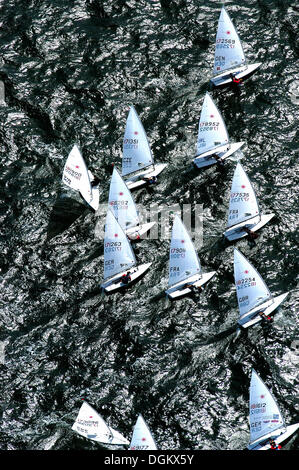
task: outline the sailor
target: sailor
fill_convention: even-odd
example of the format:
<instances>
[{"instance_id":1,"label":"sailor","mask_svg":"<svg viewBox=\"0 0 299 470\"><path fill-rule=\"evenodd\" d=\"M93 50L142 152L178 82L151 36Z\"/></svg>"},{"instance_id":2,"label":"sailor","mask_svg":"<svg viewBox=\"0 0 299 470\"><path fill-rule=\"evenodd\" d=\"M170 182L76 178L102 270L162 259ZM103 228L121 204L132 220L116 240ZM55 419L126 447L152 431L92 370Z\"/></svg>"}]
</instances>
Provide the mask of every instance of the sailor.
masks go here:
<instances>
[{"instance_id":1,"label":"sailor","mask_svg":"<svg viewBox=\"0 0 299 470\"><path fill-rule=\"evenodd\" d=\"M200 286L198 287L191 283L186 283L184 286L184 288L188 288L192 291L190 292L195 292L198 290L196 289L201 290L201 287Z\"/></svg>"},{"instance_id":2,"label":"sailor","mask_svg":"<svg viewBox=\"0 0 299 470\"><path fill-rule=\"evenodd\" d=\"M96 175L93 180L91 182L91 187L94 187L98 185L100 181L100 180Z\"/></svg>"},{"instance_id":3,"label":"sailor","mask_svg":"<svg viewBox=\"0 0 299 470\"><path fill-rule=\"evenodd\" d=\"M126 272L128 273L122 275L121 280L122 284L128 284L131 280L130 271Z\"/></svg>"},{"instance_id":4,"label":"sailor","mask_svg":"<svg viewBox=\"0 0 299 470\"><path fill-rule=\"evenodd\" d=\"M270 439L270 449L273 450L281 450L281 445L278 444L278 446L273 439Z\"/></svg>"},{"instance_id":5,"label":"sailor","mask_svg":"<svg viewBox=\"0 0 299 470\"><path fill-rule=\"evenodd\" d=\"M153 176L155 175L148 177L144 177L143 179L149 184L153 184L157 183L157 176Z\"/></svg>"},{"instance_id":6,"label":"sailor","mask_svg":"<svg viewBox=\"0 0 299 470\"><path fill-rule=\"evenodd\" d=\"M259 314L261 317L263 319L270 322L273 322L273 318L271 316L267 315L263 312L259 312Z\"/></svg>"},{"instance_id":7,"label":"sailor","mask_svg":"<svg viewBox=\"0 0 299 470\"><path fill-rule=\"evenodd\" d=\"M247 233L250 240L254 240L254 239L258 238L259 235L251 230L247 227L243 227L243 231L245 231Z\"/></svg>"},{"instance_id":8,"label":"sailor","mask_svg":"<svg viewBox=\"0 0 299 470\"><path fill-rule=\"evenodd\" d=\"M224 159L223 161L219 155L215 153L216 154L212 154L211 157L212 159L213 157L216 161L218 166L224 166Z\"/></svg>"},{"instance_id":9,"label":"sailor","mask_svg":"<svg viewBox=\"0 0 299 470\"><path fill-rule=\"evenodd\" d=\"M137 231L133 233L128 236L128 237L130 240L139 241L141 239L140 235L138 231Z\"/></svg>"},{"instance_id":10,"label":"sailor","mask_svg":"<svg viewBox=\"0 0 299 470\"><path fill-rule=\"evenodd\" d=\"M240 79L236 78L235 74L231 73L230 75L230 79L231 78L233 83L236 84L237 84L237 85L242 83L242 79Z\"/></svg>"}]
</instances>

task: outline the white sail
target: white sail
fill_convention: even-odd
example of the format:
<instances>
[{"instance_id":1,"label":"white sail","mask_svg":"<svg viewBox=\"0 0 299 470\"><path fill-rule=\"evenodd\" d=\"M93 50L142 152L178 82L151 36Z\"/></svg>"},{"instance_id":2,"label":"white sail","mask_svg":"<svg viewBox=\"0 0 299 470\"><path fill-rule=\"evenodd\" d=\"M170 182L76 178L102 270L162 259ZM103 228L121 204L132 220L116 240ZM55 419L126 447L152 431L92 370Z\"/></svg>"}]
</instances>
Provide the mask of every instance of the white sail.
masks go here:
<instances>
[{"instance_id":1,"label":"white sail","mask_svg":"<svg viewBox=\"0 0 299 470\"><path fill-rule=\"evenodd\" d=\"M62 179L63 183L75 190L79 190L85 200L89 203L92 201L92 190L88 170L85 163L81 153L79 149L75 143L72 149L68 156L67 160L64 167Z\"/></svg>"},{"instance_id":2,"label":"white sail","mask_svg":"<svg viewBox=\"0 0 299 470\"><path fill-rule=\"evenodd\" d=\"M268 301L272 298L271 294L267 286L258 272L249 262L239 250L235 248L234 251L234 276L240 315L241 316L264 302Z\"/></svg>"},{"instance_id":3,"label":"white sail","mask_svg":"<svg viewBox=\"0 0 299 470\"><path fill-rule=\"evenodd\" d=\"M169 262L169 280L168 285L170 286L190 277L196 274L201 275L201 265L192 241L183 223L178 215L176 214L172 230L172 235L170 247Z\"/></svg>"},{"instance_id":4,"label":"white sail","mask_svg":"<svg viewBox=\"0 0 299 470\"><path fill-rule=\"evenodd\" d=\"M133 430L133 434L129 448L129 450L157 450L157 447L153 437L149 429L142 416L139 415Z\"/></svg>"},{"instance_id":5,"label":"white sail","mask_svg":"<svg viewBox=\"0 0 299 470\"><path fill-rule=\"evenodd\" d=\"M133 199L130 191L127 187L124 181L118 172L116 168L114 168L110 185L108 204L111 211L113 211L115 217L120 225L124 231L130 227L134 227L139 224L139 219L137 210Z\"/></svg>"},{"instance_id":6,"label":"white sail","mask_svg":"<svg viewBox=\"0 0 299 470\"><path fill-rule=\"evenodd\" d=\"M252 373L250 387L250 403L249 407L250 419L250 439L251 443L280 428L284 428L285 424L277 403L266 386L253 368Z\"/></svg>"},{"instance_id":7,"label":"white sail","mask_svg":"<svg viewBox=\"0 0 299 470\"><path fill-rule=\"evenodd\" d=\"M78 414L77 418L72 427L72 430L85 437L102 443L109 444L127 445L129 443L119 432L114 430L108 426L104 420L87 402L83 402Z\"/></svg>"},{"instance_id":8,"label":"white sail","mask_svg":"<svg viewBox=\"0 0 299 470\"><path fill-rule=\"evenodd\" d=\"M229 206L228 221L228 227L238 224L259 215L260 211L259 210L258 204L254 190L248 177L241 164L238 163L235 170L231 187L230 200Z\"/></svg>"},{"instance_id":9,"label":"white sail","mask_svg":"<svg viewBox=\"0 0 299 470\"><path fill-rule=\"evenodd\" d=\"M106 279L117 274L125 271L135 265L136 261L134 253L130 243L126 235L114 216L112 212L108 209L106 220L104 242L104 279Z\"/></svg>"},{"instance_id":10,"label":"white sail","mask_svg":"<svg viewBox=\"0 0 299 470\"><path fill-rule=\"evenodd\" d=\"M127 119L123 143L122 173L123 176L143 169L154 164L151 150L148 141L147 136L139 117L133 105L130 109Z\"/></svg>"},{"instance_id":11,"label":"white sail","mask_svg":"<svg viewBox=\"0 0 299 470\"><path fill-rule=\"evenodd\" d=\"M246 61L240 40L233 24L229 16L224 7L222 7L218 23L214 62L214 75L216 75L240 65L245 65Z\"/></svg>"},{"instance_id":12,"label":"white sail","mask_svg":"<svg viewBox=\"0 0 299 470\"><path fill-rule=\"evenodd\" d=\"M197 156L207 151L215 148L229 143L229 138L225 123L218 109L213 100L208 92L207 92L204 100L201 112L199 123L198 137L197 144Z\"/></svg>"}]
</instances>

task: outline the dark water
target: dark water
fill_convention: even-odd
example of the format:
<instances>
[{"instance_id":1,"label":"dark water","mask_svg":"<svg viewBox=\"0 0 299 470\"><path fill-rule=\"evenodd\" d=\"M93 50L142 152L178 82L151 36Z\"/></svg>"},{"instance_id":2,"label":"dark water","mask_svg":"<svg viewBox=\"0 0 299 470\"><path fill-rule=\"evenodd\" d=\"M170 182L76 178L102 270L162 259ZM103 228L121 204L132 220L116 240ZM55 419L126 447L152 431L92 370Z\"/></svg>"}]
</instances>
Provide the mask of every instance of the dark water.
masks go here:
<instances>
[{"instance_id":1,"label":"dark water","mask_svg":"<svg viewBox=\"0 0 299 470\"><path fill-rule=\"evenodd\" d=\"M253 248L245 239L236 244L262 274L273 294L291 291L270 328L258 325L234 341L238 311L233 276L233 246L220 241L226 222L229 190L235 163L228 163L222 173L213 167L201 172L193 170L190 164L195 151L200 110L212 68L215 36L221 2L192 0L160 1L130 0L26 1L1 0L0 78L5 84L5 103L0 110L1 186L0 206L1 222L1 309L0 316L1 365L1 449L97 449L102 447L76 435L71 428L84 397L112 426L130 438L138 413L142 413L152 430L160 449L244 449L249 441L248 405L251 368L255 368L275 395L288 424L298 422L298 355L294 347L299 338L297 317L299 301L297 282L298 126L299 106L289 89L298 76L298 5L296 1L245 0L225 3L242 39L249 62L262 61L263 67L239 90L213 91L213 96L225 119L232 141L245 141L242 163L255 187L263 212L275 212L276 216L263 230ZM143 240L136 255L140 262L153 261L153 267L135 288L103 298L99 288L103 271L103 241L95 238L94 229L99 218L72 192L61 186L63 164L74 143L79 143L88 166L103 177L99 202L106 203L112 162L120 167L121 145L129 105L134 104L145 126L156 161L169 163L154 190L143 189L133 193L138 204L204 204L203 243L199 253L204 270L217 270L217 274L202 294L168 304L163 293L167 283L168 240ZM287 448L299 447L296 436Z\"/></svg>"}]
</instances>

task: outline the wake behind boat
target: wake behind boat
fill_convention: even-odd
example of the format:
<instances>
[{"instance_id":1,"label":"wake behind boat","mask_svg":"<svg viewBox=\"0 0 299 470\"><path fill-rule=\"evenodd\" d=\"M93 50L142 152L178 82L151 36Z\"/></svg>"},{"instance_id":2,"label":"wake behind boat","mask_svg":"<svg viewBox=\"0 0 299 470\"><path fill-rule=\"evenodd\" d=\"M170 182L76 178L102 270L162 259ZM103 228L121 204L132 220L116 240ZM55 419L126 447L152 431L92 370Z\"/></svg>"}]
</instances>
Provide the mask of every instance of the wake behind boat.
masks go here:
<instances>
[{"instance_id":1,"label":"wake behind boat","mask_svg":"<svg viewBox=\"0 0 299 470\"><path fill-rule=\"evenodd\" d=\"M234 251L234 276L240 316L238 323L242 328L247 328L257 323L268 316L281 304L288 294L288 292L275 297L274 298L258 271L254 268L240 251L235 248Z\"/></svg>"},{"instance_id":2,"label":"wake behind boat","mask_svg":"<svg viewBox=\"0 0 299 470\"><path fill-rule=\"evenodd\" d=\"M255 192L247 175L241 164L238 161L234 174L231 187L229 207L227 228L223 235L230 241L236 240L246 236L251 232L255 232L261 228L274 217L274 213L263 215L261 214Z\"/></svg>"},{"instance_id":3,"label":"wake behind boat","mask_svg":"<svg viewBox=\"0 0 299 470\"><path fill-rule=\"evenodd\" d=\"M128 445L129 441L120 434L120 433L109 426L107 424L104 420L85 400L80 409L77 417L71 429L76 432L82 436L92 440L103 444L118 445Z\"/></svg>"},{"instance_id":4,"label":"wake behind boat","mask_svg":"<svg viewBox=\"0 0 299 470\"><path fill-rule=\"evenodd\" d=\"M195 288L200 288L214 276L217 272L202 273L200 262L193 243L183 223L178 215L176 215L173 226L169 257L169 288L165 291L168 297L172 299L178 298L191 292Z\"/></svg>"},{"instance_id":5,"label":"wake behind boat","mask_svg":"<svg viewBox=\"0 0 299 470\"><path fill-rule=\"evenodd\" d=\"M134 106L131 106L127 119L125 133L123 143L122 172L122 176L128 177L125 181L129 190L137 189L147 184L155 183L159 174L163 171L167 164L154 164L154 158L143 126Z\"/></svg>"},{"instance_id":6,"label":"wake behind boat","mask_svg":"<svg viewBox=\"0 0 299 470\"><path fill-rule=\"evenodd\" d=\"M295 433L299 427L299 423L293 425L287 426L286 425L281 412L275 400L270 391L253 368L252 371L250 386L250 402L249 406L250 430L250 443L247 448L250 450L267 450L271 449L270 441L274 440L276 445L283 443Z\"/></svg>"},{"instance_id":7,"label":"wake behind boat","mask_svg":"<svg viewBox=\"0 0 299 470\"><path fill-rule=\"evenodd\" d=\"M63 183L72 189L79 191L82 196L87 203L96 211L99 205L99 190L98 185L94 185L95 179L90 171L87 167L80 151L77 145L75 144L72 149L68 156L67 160L64 167L62 178Z\"/></svg>"},{"instance_id":8,"label":"wake behind boat","mask_svg":"<svg viewBox=\"0 0 299 470\"><path fill-rule=\"evenodd\" d=\"M150 267L151 263L147 263L137 266L136 259L131 245L126 235L110 209L108 209L106 220L104 242L104 281L101 285L101 287L105 292L109 293L128 286L130 285L144 274Z\"/></svg>"},{"instance_id":9,"label":"wake behind boat","mask_svg":"<svg viewBox=\"0 0 299 470\"><path fill-rule=\"evenodd\" d=\"M136 423L134 427L131 442L128 450L157 450L156 444L151 432L141 414L140 414L137 419Z\"/></svg>"},{"instance_id":10,"label":"wake behind boat","mask_svg":"<svg viewBox=\"0 0 299 470\"><path fill-rule=\"evenodd\" d=\"M223 6L219 17L215 48L213 77L210 81L214 87L220 87L232 84L236 80L244 80L250 77L261 65L261 63L248 64L246 60L242 45L237 32L228 14Z\"/></svg>"},{"instance_id":11,"label":"wake behind boat","mask_svg":"<svg viewBox=\"0 0 299 470\"><path fill-rule=\"evenodd\" d=\"M148 223L140 225L140 222L138 212L130 191L127 187L124 181L118 172L116 168L114 168L110 185L108 205L120 225L130 240L138 240L148 231L152 228L155 222Z\"/></svg>"},{"instance_id":12,"label":"wake behind boat","mask_svg":"<svg viewBox=\"0 0 299 470\"><path fill-rule=\"evenodd\" d=\"M231 143L230 141L226 126L219 110L208 92L207 91L203 104L200 117L197 144L197 154L193 161L194 164L199 168L221 163L243 146L244 142Z\"/></svg>"}]
</instances>

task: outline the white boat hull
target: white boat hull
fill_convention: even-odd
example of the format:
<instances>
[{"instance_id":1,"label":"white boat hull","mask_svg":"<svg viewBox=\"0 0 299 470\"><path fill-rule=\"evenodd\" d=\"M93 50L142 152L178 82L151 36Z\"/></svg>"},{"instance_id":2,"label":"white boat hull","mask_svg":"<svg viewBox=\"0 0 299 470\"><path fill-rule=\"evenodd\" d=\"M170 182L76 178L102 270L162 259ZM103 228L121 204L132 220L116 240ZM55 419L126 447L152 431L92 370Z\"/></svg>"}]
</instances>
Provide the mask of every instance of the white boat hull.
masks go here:
<instances>
[{"instance_id":1,"label":"white boat hull","mask_svg":"<svg viewBox=\"0 0 299 470\"><path fill-rule=\"evenodd\" d=\"M128 228L125 232L128 238L133 241L136 240L138 240L146 233L155 225L155 222L152 222L144 224L140 225L130 228Z\"/></svg>"},{"instance_id":2,"label":"white boat hull","mask_svg":"<svg viewBox=\"0 0 299 470\"><path fill-rule=\"evenodd\" d=\"M201 276L197 274L186 279L185 280L173 285L172 287L165 291L168 297L172 299L176 299L185 295L189 294L191 291L191 289L187 287L183 287L188 283L193 284L194 286L198 288L202 286L210 280L216 273L217 272L211 272L207 273L203 273Z\"/></svg>"},{"instance_id":3,"label":"white boat hull","mask_svg":"<svg viewBox=\"0 0 299 470\"><path fill-rule=\"evenodd\" d=\"M299 427L299 423L296 424L288 426L284 432L280 429L270 432L265 436L264 436L258 441L251 443L248 447L249 450L268 450L270 449L270 445L268 441L270 438L274 440L276 444L280 444L289 439L291 435L295 433L298 429Z\"/></svg>"},{"instance_id":4,"label":"white boat hull","mask_svg":"<svg viewBox=\"0 0 299 470\"><path fill-rule=\"evenodd\" d=\"M243 230L243 227L247 227L249 229L253 232L257 231L265 225L273 218L275 214L271 213L272 214L261 215L261 219L259 216L236 225L226 230L223 234L229 241L233 241L247 236L248 234Z\"/></svg>"},{"instance_id":5,"label":"white boat hull","mask_svg":"<svg viewBox=\"0 0 299 470\"><path fill-rule=\"evenodd\" d=\"M106 292L109 293L117 290L121 288L129 286L146 272L149 268L152 263L146 263L141 265L140 265L126 270L112 277L106 281L101 284L101 288ZM132 280L127 283L129 284L123 284L121 280L122 275L128 273L126 272L130 271L131 279Z\"/></svg>"},{"instance_id":6,"label":"white boat hull","mask_svg":"<svg viewBox=\"0 0 299 470\"><path fill-rule=\"evenodd\" d=\"M199 168L212 165L217 164L217 160L215 158L211 157L211 154L216 154L219 156L220 160L221 161L225 160L244 145L244 142L239 142L235 143L231 143L229 147L224 150L218 151L220 150L215 149L214 151L210 151L198 156L194 158L193 163Z\"/></svg>"},{"instance_id":7,"label":"white boat hull","mask_svg":"<svg viewBox=\"0 0 299 470\"><path fill-rule=\"evenodd\" d=\"M236 67L236 68L229 71L226 71L210 79L210 81L215 87L224 86L231 84L232 84L232 79L230 76L231 73L235 74L236 78L245 80L245 79L250 77L262 64L263 63L256 63L245 66Z\"/></svg>"},{"instance_id":8,"label":"white boat hull","mask_svg":"<svg viewBox=\"0 0 299 470\"><path fill-rule=\"evenodd\" d=\"M131 190L139 188L147 184L148 184L146 180L143 179L143 177L147 177L158 176L164 169L167 165L168 164L164 164L160 163L159 164L155 164L154 168L147 169L125 180L127 187Z\"/></svg>"},{"instance_id":9,"label":"white boat hull","mask_svg":"<svg viewBox=\"0 0 299 470\"><path fill-rule=\"evenodd\" d=\"M259 312L263 312L266 315L270 315L284 300L287 296L289 292L287 292L276 297L268 301L253 309L245 314L239 319L238 324L243 328L247 328L257 323L263 319L259 314Z\"/></svg>"}]
</instances>

